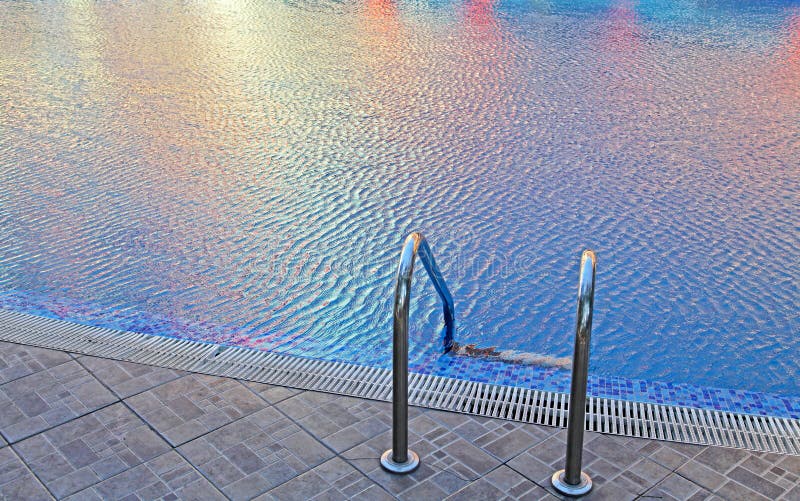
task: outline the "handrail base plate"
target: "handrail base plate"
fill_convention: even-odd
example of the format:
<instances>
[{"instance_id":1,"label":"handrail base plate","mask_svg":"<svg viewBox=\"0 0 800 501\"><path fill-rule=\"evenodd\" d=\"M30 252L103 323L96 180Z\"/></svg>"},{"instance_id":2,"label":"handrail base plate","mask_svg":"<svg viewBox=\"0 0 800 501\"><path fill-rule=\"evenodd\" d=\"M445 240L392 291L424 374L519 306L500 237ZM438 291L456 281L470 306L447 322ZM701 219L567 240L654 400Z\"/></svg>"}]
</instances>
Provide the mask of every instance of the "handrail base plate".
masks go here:
<instances>
[{"instance_id":1,"label":"handrail base plate","mask_svg":"<svg viewBox=\"0 0 800 501\"><path fill-rule=\"evenodd\" d=\"M551 482L553 486L558 492L568 496L575 497L581 496L587 494L592 488L592 482L590 477L585 473L581 471L581 480L579 484L575 485L568 484L565 480L565 470L558 470L551 478Z\"/></svg>"},{"instance_id":2,"label":"handrail base plate","mask_svg":"<svg viewBox=\"0 0 800 501\"><path fill-rule=\"evenodd\" d=\"M419 456L410 449L407 451L408 457L406 463L398 463L392 460L393 449L389 449L383 453L380 460L381 466L387 471L394 474L407 474L416 470L420 464Z\"/></svg>"}]
</instances>

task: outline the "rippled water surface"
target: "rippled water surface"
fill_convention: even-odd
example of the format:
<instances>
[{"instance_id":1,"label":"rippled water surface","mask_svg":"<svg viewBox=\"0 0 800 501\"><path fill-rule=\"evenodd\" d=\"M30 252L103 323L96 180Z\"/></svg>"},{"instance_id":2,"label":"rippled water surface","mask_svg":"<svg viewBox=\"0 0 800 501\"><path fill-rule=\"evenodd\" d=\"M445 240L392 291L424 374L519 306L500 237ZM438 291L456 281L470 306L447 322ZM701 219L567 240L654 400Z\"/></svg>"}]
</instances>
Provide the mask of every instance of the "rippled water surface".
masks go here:
<instances>
[{"instance_id":1,"label":"rippled water surface","mask_svg":"<svg viewBox=\"0 0 800 501\"><path fill-rule=\"evenodd\" d=\"M562 357L571 355L578 260L582 248L593 248L599 257L592 363L593 373L799 395L800 311L800 1L577 0L573 2L467 0L420 2L382 0L58 1L0 2L0 306L126 329L227 342L291 353L388 366L393 273L404 234L417 229L427 234L456 302L457 342ZM421 366L438 357L441 314L431 285L418 273L413 308L412 357Z\"/></svg>"}]
</instances>

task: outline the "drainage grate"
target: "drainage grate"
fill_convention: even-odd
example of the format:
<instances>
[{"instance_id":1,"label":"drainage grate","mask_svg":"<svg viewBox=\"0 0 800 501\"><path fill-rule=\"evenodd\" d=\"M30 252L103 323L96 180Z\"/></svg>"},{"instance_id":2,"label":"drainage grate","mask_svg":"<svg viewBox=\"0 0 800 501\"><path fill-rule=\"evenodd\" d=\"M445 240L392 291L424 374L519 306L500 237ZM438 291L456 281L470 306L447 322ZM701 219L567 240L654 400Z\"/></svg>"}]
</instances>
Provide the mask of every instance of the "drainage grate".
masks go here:
<instances>
[{"instance_id":1,"label":"drainage grate","mask_svg":"<svg viewBox=\"0 0 800 501\"><path fill-rule=\"evenodd\" d=\"M44 318L0 309L0 340L102 357L176 369L385 401L391 400L391 370L342 363L316 360L253 350L82 325L60 320ZM800 455L800 420L749 415L682 407L588 397L585 429L602 433L705 445L713 445L795 455ZM411 405L549 426L566 427L569 396L565 394L412 373L409 382L409 401Z\"/></svg>"}]
</instances>

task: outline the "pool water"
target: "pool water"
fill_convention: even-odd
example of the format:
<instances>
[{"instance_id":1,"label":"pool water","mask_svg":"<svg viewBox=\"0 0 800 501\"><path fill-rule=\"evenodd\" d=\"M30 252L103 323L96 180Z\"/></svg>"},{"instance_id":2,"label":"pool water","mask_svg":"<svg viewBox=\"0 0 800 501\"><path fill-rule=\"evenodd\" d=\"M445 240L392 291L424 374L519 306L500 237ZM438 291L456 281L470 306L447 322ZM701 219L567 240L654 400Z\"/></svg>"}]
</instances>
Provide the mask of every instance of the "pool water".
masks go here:
<instances>
[{"instance_id":1,"label":"pool water","mask_svg":"<svg viewBox=\"0 0 800 501\"><path fill-rule=\"evenodd\" d=\"M599 256L590 372L599 377L623 377L800 396L800 230L800 1L514 1L270 0L66 2L0 2L0 222L0 307L123 329L234 344L332 360L390 366L392 278L405 234L419 229L427 236L455 300L458 343L528 354L547 366L571 355L579 256L586 247ZM423 273L417 272L412 307L412 368L434 371L463 363L441 355L439 300Z\"/></svg>"}]
</instances>

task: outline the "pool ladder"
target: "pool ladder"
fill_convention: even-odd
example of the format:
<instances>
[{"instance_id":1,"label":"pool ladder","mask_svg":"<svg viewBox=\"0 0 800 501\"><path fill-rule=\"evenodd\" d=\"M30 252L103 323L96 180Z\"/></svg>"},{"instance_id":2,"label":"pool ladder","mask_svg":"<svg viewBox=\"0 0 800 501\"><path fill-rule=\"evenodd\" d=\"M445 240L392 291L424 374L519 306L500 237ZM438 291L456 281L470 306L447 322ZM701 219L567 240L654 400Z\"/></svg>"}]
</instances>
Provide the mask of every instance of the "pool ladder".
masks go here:
<instances>
[{"instance_id":1,"label":"pool ladder","mask_svg":"<svg viewBox=\"0 0 800 501\"><path fill-rule=\"evenodd\" d=\"M438 268L426 239L421 233L414 232L407 237L402 249L396 279L393 316L393 422L392 448L384 452L380 460L381 466L390 473L403 474L414 472L420 464L419 456L408 448L408 324L411 289L415 259L418 255L443 303L444 327L444 353L448 352L453 346L454 326L454 309L452 297ZM581 466L585 421L589 350L594 300L596 257L593 251L587 249L581 256L576 332L568 413L567 448L565 469L557 471L550 480L556 490L569 496L582 496L592 489L591 479L581 470Z\"/></svg>"}]
</instances>

